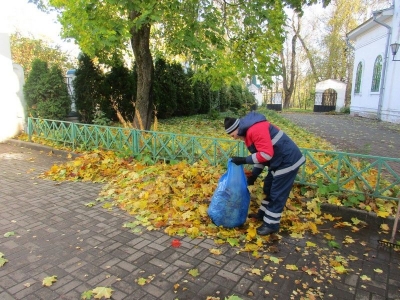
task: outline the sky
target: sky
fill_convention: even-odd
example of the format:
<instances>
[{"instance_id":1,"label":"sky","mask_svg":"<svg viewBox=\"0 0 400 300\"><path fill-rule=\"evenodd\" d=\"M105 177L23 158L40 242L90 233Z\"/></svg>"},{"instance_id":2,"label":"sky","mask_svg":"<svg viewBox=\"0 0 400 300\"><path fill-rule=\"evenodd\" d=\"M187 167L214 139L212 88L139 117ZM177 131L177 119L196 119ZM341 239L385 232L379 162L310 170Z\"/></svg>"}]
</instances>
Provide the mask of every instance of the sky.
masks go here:
<instances>
[{"instance_id":1,"label":"sky","mask_svg":"<svg viewBox=\"0 0 400 300\"><path fill-rule=\"evenodd\" d=\"M79 48L72 42L67 42L60 37L61 25L57 20L57 17L55 13L49 14L42 12L33 4L28 2L28 0L0 0L0 31L9 33L9 35L18 31L24 36L32 37L36 39L43 39L51 45L58 45L65 51L76 57L79 53Z\"/></svg>"}]
</instances>

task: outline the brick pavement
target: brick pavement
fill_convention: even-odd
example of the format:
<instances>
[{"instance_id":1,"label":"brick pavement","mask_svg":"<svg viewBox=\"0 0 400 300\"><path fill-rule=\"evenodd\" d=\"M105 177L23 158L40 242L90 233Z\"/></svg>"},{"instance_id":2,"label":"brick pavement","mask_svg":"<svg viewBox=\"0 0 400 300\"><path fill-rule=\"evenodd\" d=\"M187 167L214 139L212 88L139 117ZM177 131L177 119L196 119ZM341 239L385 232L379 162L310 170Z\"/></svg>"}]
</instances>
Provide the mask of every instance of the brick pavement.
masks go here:
<instances>
[{"instance_id":1,"label":"brick pavement","mask_svg":"<svg viewBox=\"0 0 400 300\"><path fill-rule=\"evenodd\" d=\"M77 182L58 183L37 178L38 174L48 169L53 163L65 161L67 155L57 151L50 157L48 149L8 142L0 144L0 251L8 261L0 269L0 300L19 299L80 299L81 293L99 286L111 287L114 291L111 299L205 299L209 296L222 299L235 295L243 299L308 299L306 293L316 295L315 299L400 299L400 253L378 247L376 239L389 238L390 235L378 234L377 228L382 221L368 215L335 208L329 208L333 215L340 215L346 220L356 216L370 225L355 233L349 227L333 228L333 222L319 226L321 233L307 236L303 239L293 239L286 232L281 233L282 239L265 246L264 257L256 258L249 253L240 253L228 245L215 245L212 239L194 239L168 236L161 231L145 231L137 235L121 225L132 219L125 212L115 209L107 210L97 206L89 208L85 204L95 200L101 188L100 184ZM334 261L346 260L349 273L340 275L331 272ZM329 248L323 234L330 233L340 245L340 249ZM51 287L41 286L44 277L56 275L58 279ZM138 278L154 276L152 281L142 286L135 282ZM183 244L178 248L171 247L171 240L179 238ZM210 254L209 248L220 248L222 255ZM312 274L302 271L302 267L315 268L316 273ZM191 269L198 269L199 277L193 277L187 272ZM286 265L298 265L299 271L287 270ZM350 235L356 243L341 244ZM280 263L271 262L270 255L281 259ZM271 275L271 282L261 280L266 275ZM5 237L4 234L11 231L15 232L15 236ZM305 241L314 242L318 247L308 246ZM253 273L253 269L260 269L261 275ZM372 280L362 280L364 274ZM383 273L377 273L373 269L381 269Z\"/></svg>"}]
</instances>

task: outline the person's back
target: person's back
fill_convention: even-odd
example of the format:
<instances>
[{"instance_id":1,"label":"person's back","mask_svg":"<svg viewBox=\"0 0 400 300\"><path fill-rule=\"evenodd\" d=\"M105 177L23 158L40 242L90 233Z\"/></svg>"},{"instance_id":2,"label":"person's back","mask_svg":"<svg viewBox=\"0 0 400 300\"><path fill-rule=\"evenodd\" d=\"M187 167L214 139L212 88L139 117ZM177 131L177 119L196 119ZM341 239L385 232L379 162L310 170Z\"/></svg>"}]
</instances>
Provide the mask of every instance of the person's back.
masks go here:
<instances>
[{"instance_id":1,"label":"person's back","mask_svg":"<svg viewBox=\"0 0 400 300\"><path fill-rule=\"evenodd\" d=\"M281 130L266 120L265 116L255 112L251 112L241 119L230 118L226 118L224 124L226 132L232 137L236 139L243 139L251 154L246 157L232 157L232 162L238 165L245 164L250 164L254 165L252 175L248 180L248 184L252 184L262 172L264 166L268 166L268 173L264 180L264 191L266 198L262 201L260 209L256 216L259 219L263 221L263 225L257 228L257 233L261 235L267 235L278 231L281 215L298 171L299 167L305 162L305 158L295 143Z\"/></svg>"}]
</instances>

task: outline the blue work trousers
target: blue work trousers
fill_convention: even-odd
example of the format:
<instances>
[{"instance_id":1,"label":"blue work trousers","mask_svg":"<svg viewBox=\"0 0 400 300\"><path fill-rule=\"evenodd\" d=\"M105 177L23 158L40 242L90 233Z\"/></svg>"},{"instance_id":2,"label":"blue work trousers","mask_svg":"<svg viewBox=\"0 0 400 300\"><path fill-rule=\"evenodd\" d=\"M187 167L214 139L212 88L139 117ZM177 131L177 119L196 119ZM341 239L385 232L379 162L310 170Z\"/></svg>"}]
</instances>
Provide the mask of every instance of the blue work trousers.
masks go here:
<instances>
[{"instance_id":1,"label":"blue work trousers","mask_svg":"<svg viewBox=\"0 0 400 300\"><path fill-rule=\"evenodd\" d=\"M266 198L262 201L259 213L263 216L263 222L266 223L269 228L276 230L278 230L282 213L288 198L291 190L293 186L298 169L297 169L290 172L276 176L274 176L269 170L267 175L264 180L264 184L263 189Z\"/></svg>"}]
</instances>

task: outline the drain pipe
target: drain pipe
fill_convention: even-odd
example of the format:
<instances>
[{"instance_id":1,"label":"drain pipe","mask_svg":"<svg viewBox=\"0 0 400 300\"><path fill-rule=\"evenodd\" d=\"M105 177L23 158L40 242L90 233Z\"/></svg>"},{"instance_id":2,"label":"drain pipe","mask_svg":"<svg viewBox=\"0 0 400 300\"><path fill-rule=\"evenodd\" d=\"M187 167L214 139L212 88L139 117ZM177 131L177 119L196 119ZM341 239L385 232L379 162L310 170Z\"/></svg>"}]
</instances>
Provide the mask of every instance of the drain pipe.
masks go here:
<instances>
[{"instance_id":1,"label":"drain pipe","mask_svg":"<svg viewBox=\"0 0 400 300\"><path fill-rule=\"evenodd\" d=\"M381 116L382 112L383 101L385 86L386 77L386 73L388 58L388 52L392 29L390 26L384 23L379 21L376 19L378 15L382 13L382 11L375 11L371 14L373 14L373 21L387 28L388 30L388 34L386 44L384 61L383 65L381 85L379 97L377 117L380 122L382 118Z\"/></svg>"},{"instance_id":2,"label":"drain pipe","mask_svg":"<svg viewBox=\"0 0 400 300\"><path fill-rule=\"evenodd\" d=\"M354 83L353 79L354 77L354 66L355 62L354 57L353 62L353 70L349 70L348 79L346 86L345 97L345 107L347 103L350 110L351 104L352 94L353 92L351 84L349 87L349 83L351 82ZM355 47L351 44L348 36L346 34L346 44L353 52L354 54L355 50ZM347 66L351 65L351 63L350 62L346 62Z\"/></svg>"},{"instance_id":3,"label":"drain pipe","mask_svg":"<svg viewBox=\"0 0 400 300\"><path fill-rule=\"evenodd\" d=\"M347 46L348 46L354 51L355 51L355 47L350 43L349 38L346 34L346 42Z\"/></svg>"}]
</instances>

